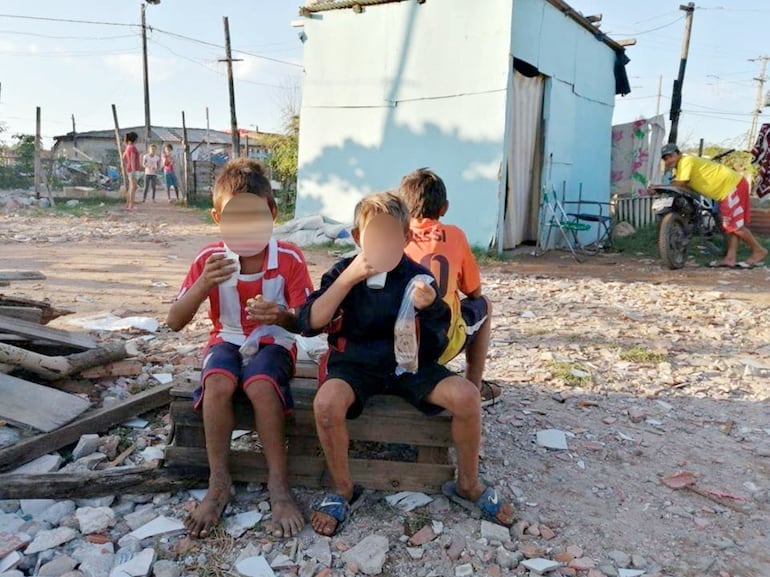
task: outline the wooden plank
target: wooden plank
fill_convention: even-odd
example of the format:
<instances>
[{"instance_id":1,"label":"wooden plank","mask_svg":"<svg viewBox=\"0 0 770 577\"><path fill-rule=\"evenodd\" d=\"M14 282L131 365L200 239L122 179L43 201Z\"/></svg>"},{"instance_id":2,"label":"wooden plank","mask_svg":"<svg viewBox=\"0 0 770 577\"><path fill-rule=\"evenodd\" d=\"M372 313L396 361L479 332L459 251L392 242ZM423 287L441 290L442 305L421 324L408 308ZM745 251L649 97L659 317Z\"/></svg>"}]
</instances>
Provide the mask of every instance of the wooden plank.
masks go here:
<instances>
[{"instance_id":1,"label":"wooden plank","mask_svg":"<svg viewBox=\"0 0 770 577\"><path fill-rule=\"evenodd\" d=\"M17 474L0 474L0 499L35 499L39 498L62 499L88 498L125 493L147 494L165 492L175 492L198 486L206 481L206 477L194 472L187 475L174 469L142 466L110 469L99 471L88 471L73 473Z\"/></svg>"},{"instance_id":2,"label":"wooden plank","mask_svg":"<svg viewBox=\"0 0 770 577\"><path fill-rule=\"evenodd\" d=\"M350 459L351 474L355 482L369 489L391 491L413 490L437 493L445 481L454 478L454 469L453 465L417 463L377 460ZM289 456L290 485L317 488L330 485L323 457L299 456ZM246 482L267 482L267 467L263 455L243 451L231 451L230 456L230 471L234 480ZM171 446L166 448L166 463L168 467L180 470L187 474L206 466L206 450Z\"/></svg>"},{"instance_id":3,"label":"wooden plank","mask_svg":"<svg viewBox=\"0 0 770 577\"><path fill-rule=\"evenodd\" d=\"M90 402L81 398L49 387L33 383L4 374L0 374L0 418L18 426L31 428L45 432L50 432L70 422L89 408Z\"/></svg>"},{"instance_id":4,"label":"wooden plank","mask_svg":"<svg viewBox=\"0 0 770 577\"><path fill-rule=\"evenodd\" d=\"M412 417L421 413L404 400L394 395L377 395L368 402L364 414L371 413L386 413L392 416ZM317 380L308 378L294 378L291 382L291 387L295 408L311 410L314 396L317 389ZM196 383L185 383L174 388L171 393L173 397L181 399L192 399L194 390L199 385ZM236 407L241 404L248 406L244 396L236 400ZM436 417L450 419L448 413L442 413Z\"/></svg>"},{"instance_id":5,"label":"wooden plank","mask_svg":"<svg viewBox=\"0 0 770 577\"><path fill-rule=\"evenodd\" d=\"M0 332L15 334L20 336L34 338L72 346L84 349L91 349L97 347L97 343L94 339L90 337L21 320L0 316Z\"/></svg>"},{"instance_id":6,"label":"wooden plank","mask_svg":"<svg viewBox=\"0 0 770 577\"><path fill-rule=\"evenodd\" d=\"M0 450L0 471L19 466L38 457L77 441L82 434L102 432L133 417L169 403L172 384L166 384L142 392L114 405L96 410L83 416L78 420L55 431L22 440Z\"/></svg>"},{"instance_id":7,"label":"wooden plank","mask_svg":"<svg viewBox=\"0 0 770 577\"><path fill-rule=\"evenodd\" d=\"M6 317L19 319L34 323L41 324L43 313L41 309L34 307L20 306L4 305L0 304L0 315L6 316Z\"/></svg>"},{"instance_id":8,"label":"wooden plank","mask_svg":"<svg viewBox=\"0 0 770 577\"><path fill-rule=\"evenodd\" d=\"M39 280L45 280L46 276L38 271L16 271L0 270L0 281L16 281Z\"/></svg>"},{"instance_id":9,"label":"wooden plank","mask_svg":"<svg viewBox=\"0 0 770 577\"><path fill-rule=\"evenodd\" d=\"M451 433L451 419L447 416L426 417L410 406L408 415L368 406L363 414L356 419L347 421L348 431L352 440L410 444L426 446L448 447L452 444ZM300 436L314 436L317 432L311 407L296 407L291 418L287 420L286 429L287 437ZM174 401L171 408L171 416L175 425L191 428L204 428L201 414L192 408L190 402ZM243 401L235 404L236 429L254 430L254 419L251 406ZM375 405L378 397L370 400L370 405Z\"/></svg>"},{"instance_id":10,"label":"wooden plank","mask_svg":"<svg viewBox=\"0 0 770 577\"><path fill-rule=\"evenodd\" d=\"M46 324L52 320L61 316L73 313L75 311L52 306L50 302L15 296L0 295L0 305L7 306L21 306L32 307L40 309L42 314L41 324Z\"/></svg>"}]
</instances>

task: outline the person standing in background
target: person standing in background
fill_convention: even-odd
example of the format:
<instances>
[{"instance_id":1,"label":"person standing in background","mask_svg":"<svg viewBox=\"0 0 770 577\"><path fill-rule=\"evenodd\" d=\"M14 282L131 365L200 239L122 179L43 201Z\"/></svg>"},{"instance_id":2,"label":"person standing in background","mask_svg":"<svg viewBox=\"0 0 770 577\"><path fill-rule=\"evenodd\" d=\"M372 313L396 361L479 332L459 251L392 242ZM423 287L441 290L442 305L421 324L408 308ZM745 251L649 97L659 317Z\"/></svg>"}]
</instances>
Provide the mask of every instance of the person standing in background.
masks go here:
<instances>
[{"instance_id":1,"label":"person standing in background","mask_svg":"<svg viewBox=\"0 0 770 577\"><path fill-rule=\"evenodd\" d=\"M165 186L169 202L172 202L170 190L173 186L177 200L179 200L179 193L177 180L174 168L173 149L172 144L166 144L163 149L162 156L162 163Z\"/></svg>"},{"instance_id":2,"label":"person standing in background","mask_svg":"<svg viewBox=\"0 0 770 577\"><path fill-rule=\"evenodd\" d=\"M143 202L147 202L147 195L149 187L152 186L152 200L155 201L155 197L157 185L157 174L160 164L160 158L157 154L155 144L150 144L148 153L143 156L143 163L145 174Z\"/></svg>"},{"instance_id":3,"label":"person standing in background","mask_svg":"<svg viewBox=\"0 0 770 577\"><path fill-rule=\"evenodd\" d=\"M135 144L138 137L136 132L130 131L125 136L125 142L126 146L123 153L123 160L128 182L127 185L126 210L135 210L134 201L134 197L137 187L137 175L141 168L139 154Z\"/></svg>"}]
</instances>

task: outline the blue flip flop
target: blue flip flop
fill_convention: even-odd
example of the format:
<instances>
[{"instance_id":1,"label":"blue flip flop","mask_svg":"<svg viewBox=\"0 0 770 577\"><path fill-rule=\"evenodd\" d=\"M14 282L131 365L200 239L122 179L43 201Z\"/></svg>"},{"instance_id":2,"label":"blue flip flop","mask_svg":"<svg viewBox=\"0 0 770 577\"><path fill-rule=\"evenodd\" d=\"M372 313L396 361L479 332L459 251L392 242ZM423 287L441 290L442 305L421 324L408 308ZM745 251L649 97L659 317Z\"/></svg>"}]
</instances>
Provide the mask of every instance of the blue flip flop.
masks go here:
<instances>
[{"instance_id":1,"label":"blue flip flop","mask_svg":"<svg viewBox=\"0 0 770 577\"><path fill-rule=\"evenodd\" d=\"M496 517L499 512L506 503L506 501L500 498L496 489L491 485L487 487L475 503L460 496L457 492L457 486L456 481L447 481L442 487L442 493L453 502L471 511L480 511L485 520L507 527L513 526L513 522L510 524L504 524Z\"/></svg>"},{"instance_id":2,"label":"blue flip flop","mask_svg":"<svg viewBox=\"0 0 770 577\"><path fill-rule=\"evenodd\" d=\"M347 521L351 511L351 506L358 501L364 491L361 486L355 485L352 499L349 503L343 496L336 493L328 492L324 495L323 499L312 506L312 510L318 512L328 515L338 521L334 531L329 535L324 535L331 537L339 533Z\"/></svg>"}]
</instances>

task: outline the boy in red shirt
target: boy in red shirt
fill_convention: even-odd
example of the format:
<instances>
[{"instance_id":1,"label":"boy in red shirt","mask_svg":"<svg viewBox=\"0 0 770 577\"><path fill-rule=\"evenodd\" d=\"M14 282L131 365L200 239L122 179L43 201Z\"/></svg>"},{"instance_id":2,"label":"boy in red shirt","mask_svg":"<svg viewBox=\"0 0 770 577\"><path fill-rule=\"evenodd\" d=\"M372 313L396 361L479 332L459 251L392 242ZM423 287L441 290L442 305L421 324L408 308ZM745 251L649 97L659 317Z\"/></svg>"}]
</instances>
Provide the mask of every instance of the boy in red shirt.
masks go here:
<instances>
[{"instance_id":1,"label":"boy in red shirt","mask_svg":"<svg viewBox=\"0 0 770 577\"><path fill-rule=\"evenodd\" d=\"M449 331L449 344L438 361L444 365L464 350L466 358L466 378L480 389L482 406L492 405L501 393L499 386L484 380L483 375L490 338L491 303L482 295L479 269L465 235L459 227L441 223L439 219L445 215L449 207L444 183L440 177L426 168L421 168L405 176L400 183L399 192L409 208L411 219L410 227L411 237L405 251L409 257L431 270L439 285L439 294L450 308L452 315Z\"/></svg>"},{"instance_id":2,"label":"boy in red shirt","mask_svg":"<svg viewBox=\"0 0 770 577\"><path fill-rule=\"evenodd\" d=\"M194 397L195 407L202 408L210 475L207 496L185 522L191 537L206 537L217 522L230 497L231 481L228 458L234 419L232 400L239 387L251 402L268 469L268 487L272 508L274 536L296 535L304 525L304 520L289 491L284 429L285 416L293 407L289 382L295 370L296 344L290 332L297 332L296 308L303 304L313 288L302 252L294 245L271 238L265 248L253 256L239 257L239 273L234 261L227 258L223 241L205 246L196 257L168 314L167 323L172 330L179 331L192 320L204 300L209 300L212 329L205 351L200 386ZM274 219L278 213L270 184L258 162L243 158L228 163L214 185L212 219L219 224L224 207L238 194L253 194L265 200ZM252 357L244 359L238 349L254 330L260 330L259 349ZM237 274L237 284L225 283L233 274Z\"/></svg>"}]
</instances>

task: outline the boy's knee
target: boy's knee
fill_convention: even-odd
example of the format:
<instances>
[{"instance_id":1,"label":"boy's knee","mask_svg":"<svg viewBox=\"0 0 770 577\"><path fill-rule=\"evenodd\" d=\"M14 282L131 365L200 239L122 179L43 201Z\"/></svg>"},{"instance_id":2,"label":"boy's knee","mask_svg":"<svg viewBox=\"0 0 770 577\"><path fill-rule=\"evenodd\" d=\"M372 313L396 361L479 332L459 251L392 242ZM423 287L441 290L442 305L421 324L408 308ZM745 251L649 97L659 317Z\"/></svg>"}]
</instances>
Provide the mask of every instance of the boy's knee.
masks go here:
<instances>
[{"instance_id":1,"label":"boy's knee","mask_svg":"<svg viewBox=\"0 0 770 577\"><path fill-rule=\"evenodd\" d=\"M335 387L333 382L327 382L317 392L313 402L313 408L316 422L318 426L326 428L336 426L345 421L346 416L349 405L344 394Z\"/></svg>"},{"instance_id":2,"label":"boy's knee","mask_svg":"<svg viewBox=\"0 0 770 577\"><path fill-rule=\"evenodd\" d=\"M468 416L480 412L480 392L477 386L467 379L461 377L457 377L453 379L450 391L451 404L453 405L450 410L455 416Z\"/></svg>"},{"instance_id":3,"label":"boy's knee","mask_svg":"<svg viewBox=\"0 0 770 577\"><path fill-rule=\"evenodd\" d=\"M230 399L235 393L238 385L230 378L221 374L214 374L206 378L204 384L205 395L214 398L225 398Z\"/></svg>"}]
</instances>

